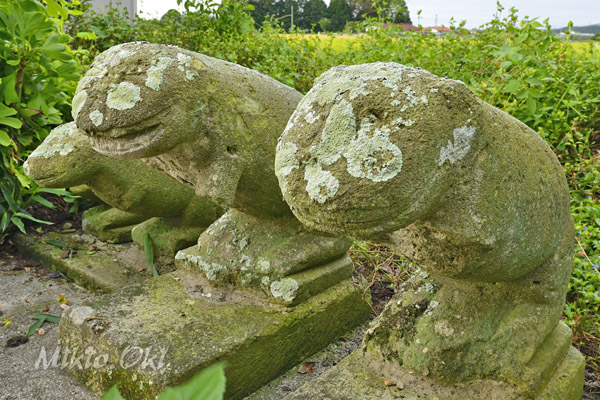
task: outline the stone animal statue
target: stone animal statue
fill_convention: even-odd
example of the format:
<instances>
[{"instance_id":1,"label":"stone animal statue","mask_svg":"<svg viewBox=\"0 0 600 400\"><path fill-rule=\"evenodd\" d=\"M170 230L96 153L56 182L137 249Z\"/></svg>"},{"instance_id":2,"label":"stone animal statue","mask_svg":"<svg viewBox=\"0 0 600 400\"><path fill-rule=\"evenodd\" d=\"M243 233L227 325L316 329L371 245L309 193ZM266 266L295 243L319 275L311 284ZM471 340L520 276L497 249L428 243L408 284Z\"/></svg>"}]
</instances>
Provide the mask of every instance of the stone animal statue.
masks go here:
<instances>
[{"instance_id":1,"label":"stone animal statue","mask_svg":"<svg viewBox=\"0 0 600 400\"><path fill-rule=\"evenodd\" d=\"M161 172L149 167L140 160L116 160L100 154L93 150L87 137L71 122L55 128L44 141L28 158L24 166L26 174L42 187L58 188L85 185L101 200L112 208L101 207L95 208L86 213L83 223L84 229L103 240L114 242L130 240L132 227L147 220L144 224L136 229L138 237L136 241L141 241L141 234L145 231L150 233L157 255L168 255L172 258L176 251L194 243L202 232L223 213L223 209L207 199L196 196L192 189ZM163 217L159 219L151 217Z\"/></svg>"},{"instance_id":2,"label":"stone animal statue","mask_svg":"<svg viewBox=\"0 0 600 400\"><path fill-rule=\"evenodd\" d=\"M178 258L185 261L187 267L202 270L210 281L246 286L260 287L266 294L292 301L299 285L293 280L280 280L285 276L327 263L344 255L351 242L347 238L325 235L306 228L297 221L284 201L274 171L275 151L277 140L302 96L299 92L251 69L172 46L146 43L128 43L111 48L97 57L91 68L79 82L73 102L73 115L77 124L89 138L93 149L108 156L124 159L138 158L193 188L198 196L205 196L221 206L231 208L220 221L220 225L207 230L199 239L200 246L191 254L181 253Z\"/></svg>"},{"instance_id":3,"label":"stone animal statue","mask_svg":"<svg viewBox=\"0 0 600 400\"><path fill-rule=\"evenodd\" d=\"M438 77L425 71L389 62L336 67L323 74L298 106L281 137L277 149L276 172L285 199L301 223L323 231L387 245L422 269L400 291L366 334L364 348L367 353L416 372L450 382L461 382L493 376L518 385L529 379L527 368L543 356L551 369L553 358L537 351L546 340L557 335L566 345L555 353L561 360L570 345L570 333L559 328L571 269L574 229L569 206L569 192L562 168L548 145L523 123L477 98L462 82ZM528 391L535 393L535 385L529 381Z\"/></svg>"}]
</instances>

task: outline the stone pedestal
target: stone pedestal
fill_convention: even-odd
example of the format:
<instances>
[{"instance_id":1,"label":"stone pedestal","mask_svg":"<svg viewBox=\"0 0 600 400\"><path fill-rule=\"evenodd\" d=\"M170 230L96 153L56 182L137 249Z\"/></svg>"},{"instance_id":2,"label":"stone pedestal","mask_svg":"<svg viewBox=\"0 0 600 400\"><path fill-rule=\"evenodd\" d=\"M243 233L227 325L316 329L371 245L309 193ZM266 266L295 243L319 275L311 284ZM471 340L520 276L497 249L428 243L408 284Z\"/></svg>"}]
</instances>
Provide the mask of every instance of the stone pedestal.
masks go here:
<instances>
[{"instance_id":1,"label":"stone pedestal","mask_svg":"<svg viewBox=\"0 0 600 400\"><path fill-rule=\"evenodd\" d=\"M226 295L216 291L207 292L205 279L197 274L184 271L177 271L99 298L92 304L72 308L62 319L60 327L61 356L66 360L67 368L81 379L93 390L101 394L117 383L122 394L129 399L153 399L164 387L183 383L204 368L219 361L227 361L227 399L241 398L322 348L368 318L371 310L361 297L361 292L348 280L333 286L294 307L272 305L259 296L238 291ZM69 362L69 353L89 354L89 365Z\"/></svg>"},{"instance_id":2,"label":"stone pedestal","mask_svg":"<svg viewBox=\"0 0 600 400\"><path fill-rule=\"evenodd\" d=\"M286 400L386 400L399 399L414 400L418 399L441 400L526 400L581 400L584 379L585 361L581 353L571 346L571 331L565 324L559 323L528 364L528 370L520 382L508 382L497 379L478 379L457 383L447 383L405 368L400 368L394 363L387 362L361 349L357 350L337 365L315 380L284 398Z\"/></svg>"}]
</instances>

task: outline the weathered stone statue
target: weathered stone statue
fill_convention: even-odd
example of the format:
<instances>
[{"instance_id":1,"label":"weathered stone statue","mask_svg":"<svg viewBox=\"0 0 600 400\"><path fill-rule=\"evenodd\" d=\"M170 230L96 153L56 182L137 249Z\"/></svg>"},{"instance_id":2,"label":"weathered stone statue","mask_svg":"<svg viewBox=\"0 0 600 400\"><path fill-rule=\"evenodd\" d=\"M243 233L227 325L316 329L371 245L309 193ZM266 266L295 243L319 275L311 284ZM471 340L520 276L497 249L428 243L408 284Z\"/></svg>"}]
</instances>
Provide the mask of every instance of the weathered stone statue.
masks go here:
<instances>
[{"instance_id":1,"label":"weathered stone statue","mask_svg":"<svg viewBox=\"0 0 600 400\"><path fill-rule=\"evenodd\" d=\"M177 258L183 267L201 270L213 285L227 284L259 289L272 299L289 304L351 276L351 263L345 253L351 242L345 238L321 234L305 227L297 221L284 201L274 171L275 151L277 140L302 95L293 89L247 68L172 46L144 43L131 43L113 47L96 58L92 67L80 82L73 100L74 117L78 126L88 135L95 150L108 156L122 158L143 158L144 162L193 187L199 196L206 196L219 205L232 209L200 237L198 246L179 253ZM322 266L324 279L302 273L309 269ZM343 262L329 264L340 257Z\"/></svg>"},{"instance_id":2,"label":"weathered stone statue","mask_svg":"<svg viewBox=\"0 0 600 400\"><path fill-rule=\"evenodd\" d=\"M350 278L353 266L346 252L351 240L316 231L301 224L293 215L282 196L274 170L276 142L302 95L295 90L249 69L172 46L143 43L132 43L116 46L100 55L80 82L73 100L73 117L88 137L93 148L104 155L124 159L141 158L144 163L167 173L196 192L229 210L201 235L196 246L177 252L178 270L117 291L88 306L71 307L61 319L60 331L61 349L81 348L90 353L105 354L112 368L69 369L95 391L102 394L117 383L126 398L155 399L163 388L184 382L206 366L227 360L227 399L240 399L322 348L368 318L371 310ZM134 349L144 351L144 360L138 359Z\"/></svg>"},{"instance_id":3,"label":"weathered stone statue","mask_svg":"<svg viewBox=\"0 0 600 400\"><path fill-rule=\"evenodd\" d=\"M25 164L25 171L39 186L56 188L77 186L84 184L101 200L112 207L101 206L91 209L84 215L83 226L85 231L93 234L102 240L116 242L131 240L131 231L134 226L148 220L135 229L139 243L143 232L147 232L151 235L156 254L173 257L176 251L196 242L198 236L223 213L222 209L207 199L196 196L192 189L161 172L149 167L139 160L123 160L113 159L98 153L91 148L88 138L71 122L55 128L38 148L30 155Z\"/></svg>"},{"instance_id":4,"label":"weathered stone statue","mask_svg":"<svg viewBox=\"0 0 600 400\"><path fill-rule=\"evenodd\" d=\"M299 104L277 146L276 171L284 197L299 220L306 225L326 232L386 244L424 270L408 281L366 333L361 361L354 360L354 365L369 365L391 380L405 381L406 392L430 398L532 398L575 399L582 386L582 357L571 346L571 332L560 322L571 269L574 228L569 209L569 190L561 167L548 145L526 125L477 98L462 82L441 78L427 72L392 63L379 63L335 68L325 73ZM385 398L375 389L364 393L339 381L356 375L350 366L347 374L332 372L330 387L322 381L295 398Z\"/></svg>"}]
</instances>

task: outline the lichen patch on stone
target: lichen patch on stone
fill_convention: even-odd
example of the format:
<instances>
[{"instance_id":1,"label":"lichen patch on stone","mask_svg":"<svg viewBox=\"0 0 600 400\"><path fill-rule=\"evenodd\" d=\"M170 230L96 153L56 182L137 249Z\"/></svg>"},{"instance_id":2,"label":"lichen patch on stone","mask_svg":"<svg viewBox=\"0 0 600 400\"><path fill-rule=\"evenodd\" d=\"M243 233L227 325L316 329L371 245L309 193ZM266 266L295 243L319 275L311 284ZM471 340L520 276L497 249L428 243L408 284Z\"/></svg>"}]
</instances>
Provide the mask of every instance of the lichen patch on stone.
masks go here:
<instances>
[{"instance_id":1,"label":"lichen patch on stone","mask_svg":"<svg viewBox=\"0 0 600 400\"><path fill-rule=\"evenodd\" d=\"M160 85L162 84L164 71L172 64L174 60L169 57L160 57L155 65L149 68L147 72L146 86L153 90L158 91L160 90Z\"/></svg>"},{"instance_id":2,"label":"lichen patch on stone","mask_svg":"<svg viewBox=\"0 0 600 400\"><path fill-rule=\"evenodd\" d=\"M97 127L101 125L103 121L103 114L98 110L94 110L89 114L89 118L92 123Z\"/></svg>"},{"instance_id":3,"label":"lichen patch on stone","mask_svg":"<svg viewBox=\"0 0 600 400\"><path fill-rule=\"evenodd\" d=\"M87 94L86 90L79 90L75 95L72 100L72 117L76 120L79 113L83 107L87 98Z\"/></svg>"},{"instance_id":4,"label":"lichen patch on stone","mask_svg":"<svg viewBox=\"0 0 600 400\"><path fill-rule=\"evenodd\" d=\"M56 156L56 155L65 156L69 154L76 149L76 146L80 143L79 140L84 140L80 138L73 140L72 136L76 127L74 123L67 123L69 124L64 124L52 130L48 137L32 152L29 158L42 157L47 159Z\"/></svg>"},{"instance_id":5,"label":"lichen patch on stone","mask_svg":"<svg viewBox=\"0 0 600 400\"><path fill-rule=\"evenodd\" d=\"M108 107L121 111L133 108L141 99L140 94L140 88L132 83L126 81L113 86L108 92L106 103Z\"/></svg>"},{"instance_id":6,"label":"lichen patch on stone","mask_svg":"<svg viewBox=\"0 0 600 400\"><path fill-rule=\"evenodd\" d=\"M276 298L280 298L287 302L291 302L295 299L296 295L299 285L297 281L291 278L285 278L278 281L272 282L270 286L270 290L272 295Z\"/></svg>"},{"instance_id":7,"label":"lichen patch on stone","mask_svg":"<svg viewBox=\"0 0 600 400\"><path fill-rule=\"evenodd\" d=\"M185 73L187 80L193 80L198 74L197 72L193 71L192 58L191 56L181 53L177 53L178 67L179 70Z\"/></svg>"},{"instance_id":8,"label":"lichen patch on stone","mask_svg":"<svg viewBox=\"0 0 600 400\"><path fill-rule=\"evenodd\" d=\"M440 153L438 163L441 166L447 161L453 164L457 161L462 160L470 150L472 141L476 132L476 127L464 125L463 127L454 129L453 133L454 143L448 140L448 144L440 149Z\"/></svg>"},{"instance_id":9,"label":"lichen patch on stone","mask_svg":"<svg viewBox=\"0 0 600 400\"><path fill-rule=\"evenodd\" d=\"M390 180L398 174L402 168L402 152L396 145L390 142L389 137L391 131L388 127L374 128L374 124L366 117L362 122L357 138L353 140L344 155L348 162L347 172L351 175L358 178L366 178L375 182L381 182Z\"/></svg>"},{"instance_id":10,"label":"lichen patch on stone","mask_svg":"<svg viewBox=\"0 0 600 400\"><path fill-rule=\"evenodd\" d=\"M322 132L321 142L310 150L312 156L317 159L319 164L323 166L329 166L336 162L350 145L352 139L356 133L356 126L355 117L352 104L345 100L342 100L331 108Z\"/></svg>"},{"instance_id":11,"label":"lichen patch on stone","mask_svg":"<svg viewBox=\"0 0 600 400\"><path fill-rule=\"evenodd\" d=\"M323 170L320 165L307 165L305 169L304 179L307 181L306 190L310 198L315 201L322 204L326 202L330 198L334 197L337 192L339 187L339 180L333 176L331 172Z\"/></svg>"}]
</instances>

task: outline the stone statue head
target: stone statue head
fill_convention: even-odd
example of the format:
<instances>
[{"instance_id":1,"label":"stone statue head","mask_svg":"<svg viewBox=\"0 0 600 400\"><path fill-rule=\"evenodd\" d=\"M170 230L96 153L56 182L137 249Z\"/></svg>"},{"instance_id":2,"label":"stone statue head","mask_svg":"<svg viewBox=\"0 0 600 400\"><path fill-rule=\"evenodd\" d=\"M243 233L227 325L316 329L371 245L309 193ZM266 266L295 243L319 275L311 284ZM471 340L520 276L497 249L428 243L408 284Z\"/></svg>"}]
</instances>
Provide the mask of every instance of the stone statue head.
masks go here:
<instances>
[{"instance_id":1,"label":"stone statue head","mask_svg":"<svg viewBox=\"0 0 600 400\"><path fill-rule=\"evenodd\" d=\"M410 68L394 63L375 63L361 65L336 67L323 74L299 104L278 143L275 168L284 197L298 218L306 225L329 232L367 238L404 227L427 212L435 203L447 183L448 166L467 156L472 145L473 133L477 128L476 118L471 114L469 103L479 101L461 82L440 78L420 69ZM465 92L461 104L446 101L446 93Z\"/></svg>"},{"instance_id":2,"label":"stone statue head","mask_svg":"<svg viewBox=\"0 0 600 400\"><path fill-rule=\"evenodd\" d=\"M28 158L24 165L25 173L41 186L58 188L75 186L85 183L89 177L93 175L98 167L98 159L103 157L93 150L87 137L77 127L73 121L56 127Z\"/></svg>"},{"instance_id":3,"label":"stone statue head","mask_svg":"<svg viewBox=\"0 0 600 400\"><path fill-rule=\"evenodd\" d=\"M200 116L194 113L198 106L194 94L194 83L200 84L199 77L205 67L195 53L177 47L139 42L115 46L100 54L95 60L90 69L80 81L73 99L73 116L78 125L89 137L94 148L101 153L120 158L131 158L150 157L168 151L198 129Z\"/></svg>"}]
</instances>

